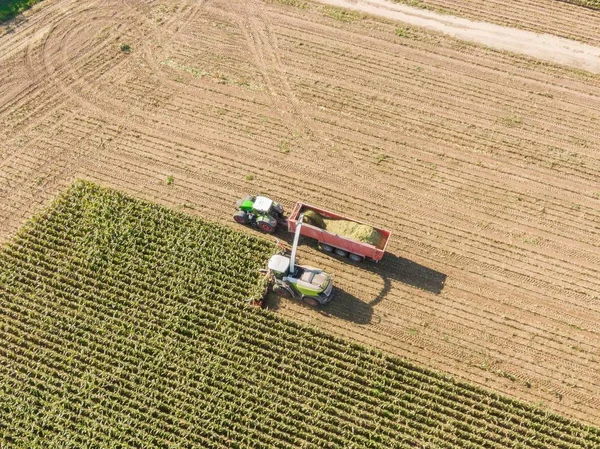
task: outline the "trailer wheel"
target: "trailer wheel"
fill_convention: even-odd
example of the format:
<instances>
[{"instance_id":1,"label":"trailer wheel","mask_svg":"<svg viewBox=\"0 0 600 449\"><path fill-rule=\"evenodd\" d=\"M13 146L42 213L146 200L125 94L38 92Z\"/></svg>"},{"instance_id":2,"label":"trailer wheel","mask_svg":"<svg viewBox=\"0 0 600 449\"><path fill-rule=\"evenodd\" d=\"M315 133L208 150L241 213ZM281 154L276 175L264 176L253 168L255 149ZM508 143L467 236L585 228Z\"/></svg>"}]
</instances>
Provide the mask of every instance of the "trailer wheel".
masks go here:
<instances>
[{"instance_id":1,"label":"trailer wheel","mask_svg":"<svg viewBox=\"0 0 600 449\"><path fill-rule=\"evenodd\" d=\"M351 260L358 263L363 261L365 257L357 254L351 253L349 255L350 260Z\"/></svg>"},{"instance_id":2,"label":"trailer wheel","mask_svg":"<svg viewBox=\"0 0 600 449\"><path fill-rule=\"evenodd\" d=\"M337 248L335 250L335 254L341 257L346 257L348 256L348 252L344 250Z\"/></svg>"},{"instance_id":3,"label":"trailer wheel","mask_svg":"<svg viewBox=\"0 0 600 449\"><path fill-rule=\"evenodd\" d=\"M330 253L334 251L334 248L332 246L325 244L321 244L320 246L322 251L328 253Z\"/></svg>"},{"instance_id":4,"label":"trailer wheel","mask_svg":"<svg viewBox=\"0 0 600 449\"><path fill-rule=\"evenodd\" d=\"M315 299L311 297L305 296L303 296L303 302L312 307L317 307L319 304L319 302Z\"/></svg>"}]
</instances>

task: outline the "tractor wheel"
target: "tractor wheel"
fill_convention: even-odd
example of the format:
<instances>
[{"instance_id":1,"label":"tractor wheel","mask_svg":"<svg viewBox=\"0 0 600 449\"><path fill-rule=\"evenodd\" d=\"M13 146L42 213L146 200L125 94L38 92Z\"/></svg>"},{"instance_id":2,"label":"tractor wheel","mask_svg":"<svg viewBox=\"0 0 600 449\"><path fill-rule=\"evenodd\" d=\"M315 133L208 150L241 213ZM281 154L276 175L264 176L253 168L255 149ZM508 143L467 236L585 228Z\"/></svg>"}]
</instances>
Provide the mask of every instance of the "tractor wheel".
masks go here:
<instances>
[{"instance_id":1,"label":"tractor wheel","mask_svg":"<svg viewBox=\"0 0 600 449\"><path fill-rule=\"evenodd\" d=\"M305 296L303 296L303 302L312 307L317 307L320 303L315 299L311 297Z\"/></svg>"},{"instance_id":2,"label":"tractor wheel","mask_svg":"<svg viewBox=\"0 0 600 449\"><path fill-rule=\"evenodd\" d=\"M273 288L273 292L280 297L287 298L291 298L292 296L289 291L285 288L278 285L274 285Z\"/></svg>"},{"instance_id":3,"label":"tractor wheel","mask_svg":"<svg viewBox=\"0 0 600 449\"><path fill-rule=\"evenodd\" d=\"M337 248L335 250L335 254L341 257L346 257L348 256L348 252L344 250Z\"/></svg>"},{"instance_id":4,"label":"tractor wheel","mask_svg":"<svg viewBox=\"0 0 600 449\"><path fill-rule=\"evenodd\" d=\"M243 211L239 211L234 214L233 219L238 223L244 225L248 224L248 220L247 213Z\"/></svg>"},{"instance_id":5,"label":"tractor wheel","mask_svg":"<svg viewBox=\"0 0 600 449\"><path fill-rule=\"evenodd\" d=\"M331 246L326 244L321 244L321 250L324 252L328 253L332 253L334 250L335 249Z\"/></svg>"},{"instance_id":6,"label":"tractor wheel","mask_svg":"<svg viewBox=\"0 0 600 449\"><path fill-rule=\"evenodd\" d=\"M265 220L258 220L257 223L258 226L263 232L272 233L275 231L275 226L272 225L272 224Z\"/></svg>"},{"instance_id":7,"label":"tractor wheel","mask_svg":"<svg viewBox=\"0 0 600 449\"><path fill-rule=\"evenodd\" d=\"M361 262L364 260L364 257L360 255L352 253L350 253L349 256L350 260L351 260L354 262L360 263Z\"/></svg>"}]
</instances>

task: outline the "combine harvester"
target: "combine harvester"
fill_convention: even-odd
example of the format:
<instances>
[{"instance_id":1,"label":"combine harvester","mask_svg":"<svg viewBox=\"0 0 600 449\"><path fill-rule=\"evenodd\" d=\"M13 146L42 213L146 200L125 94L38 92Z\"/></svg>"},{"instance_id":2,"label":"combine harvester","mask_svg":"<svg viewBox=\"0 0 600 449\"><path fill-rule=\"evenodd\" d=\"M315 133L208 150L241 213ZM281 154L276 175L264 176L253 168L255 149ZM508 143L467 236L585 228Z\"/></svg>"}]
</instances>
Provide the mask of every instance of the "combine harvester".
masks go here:
<instances>
[{"instance_id":1,"label":"combine harvester","mask_svg":"<svg viewBox=\"0 0 600 449\"><path fill-rule=\"evenodd\" d=\"M268 264L268 274L269 274L273 292L282 297L294 298L298 298L310 306L314 306L323 305L331 301L334 292L332 276L321 270L313 267L301 266L295 264L297 248L303 224L303 217L301 214L297 221L293 244L290 257L280 254L276 254L271 257Z\"/></svg>"}]
</instances>

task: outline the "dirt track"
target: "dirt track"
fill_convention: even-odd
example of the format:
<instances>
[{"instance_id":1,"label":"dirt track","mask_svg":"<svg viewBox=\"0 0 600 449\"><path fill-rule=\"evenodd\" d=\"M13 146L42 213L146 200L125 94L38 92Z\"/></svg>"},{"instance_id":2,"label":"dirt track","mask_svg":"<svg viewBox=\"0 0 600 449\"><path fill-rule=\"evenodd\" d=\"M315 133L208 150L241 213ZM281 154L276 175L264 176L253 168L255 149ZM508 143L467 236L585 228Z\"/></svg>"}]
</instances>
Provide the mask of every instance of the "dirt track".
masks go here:
<instances>
[{"instance_id":1,"label":"dirt track","mask_svg":"<svg viewBox=\"0 0 600 449\"><path fill-rule=\"evenodd\" d=\"M235 200L246 192L261 191L291 206L298 198L391 228L394 234L389 253L381 264L356 266L323 255L306 244L299 253L301 260L334 272L341 293L330 306L319 312L293 302L269 303L280 313L510 394L600 425L600 159L600 78L494 51L413 27L396 36L397 23L369 18L341 22L327 6L311 4L305 9L258 1L150 2L47 0L26 15L26 19L0 40L0 236L5 242L28 217L79 176L228 224ZM119 43L129 43L133 50L128 56L119 50ZM168 175L174 175L174 185L164 183Z\"/></svg>"},{"instance_id":2,"label":"dirt track","mask_svg":"<svg viewBox=\"0 0 600 449\"><path fill-rule=\"evenodd\" d=\"M583 7L559 0L457 0L416 0L418 4L423 8L444 14L466 18L477 21L486 22L539 33L545 33L590 44L596 47L600 46L600 11ZM396 3L401 4L405 3L410 4L412 0L390 0Z\"/></svg>"},{"instance_id":3,"label":"dirt track","mask_svg":"<svg viewBox=\"0 0 600 449\"><path fill-rule=\"evenodd\" d=\"M572 40L554 36L549 34L543 34L482 22L477 22L404 5L399 5L387 0L318 0L322 3L346 8L429 29L460 39L482 44L498 50L505 50L530 56L545 61L562 64L600 74L600 48Z\"/></svg>"}]
</instances>

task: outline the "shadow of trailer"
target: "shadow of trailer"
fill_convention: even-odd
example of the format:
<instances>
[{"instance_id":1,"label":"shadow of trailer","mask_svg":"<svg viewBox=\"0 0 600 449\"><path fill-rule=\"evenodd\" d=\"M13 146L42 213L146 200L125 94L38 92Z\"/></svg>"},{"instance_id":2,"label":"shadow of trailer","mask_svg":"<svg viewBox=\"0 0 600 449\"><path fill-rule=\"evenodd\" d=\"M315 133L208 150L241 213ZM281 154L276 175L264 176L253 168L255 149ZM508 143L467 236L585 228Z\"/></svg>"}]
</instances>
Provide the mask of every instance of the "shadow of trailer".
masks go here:
<instances>
[{"instance_id":1,"label":"shadow of trailer","mask_svg":"<svg viewBox=\"0 0 600 449\"><path fill-rule=\"evenodd\" d=\"M341 220L366 226L373 228L379 235L379 240L376 245L356 240L349 237L337 234L329 231L323 227L319 227L304 220L301 229L300 234L317 240L321 249L325 252L329 253L333 252L342 257L348 257L355 262L359 262L367 258L377 262L383 258L391 235L391 231L379 228L366 223L314 206L304 203L298 201L295 205L290 215L287 220L288 231L294 234L300 215L309 211L316 212L321 218L332 220Z\"/></svg>"}]
</instances>

